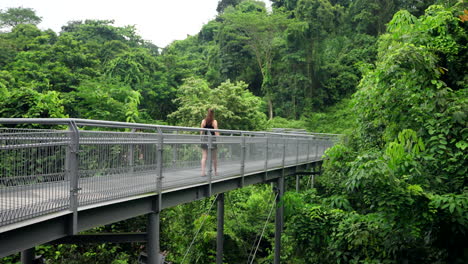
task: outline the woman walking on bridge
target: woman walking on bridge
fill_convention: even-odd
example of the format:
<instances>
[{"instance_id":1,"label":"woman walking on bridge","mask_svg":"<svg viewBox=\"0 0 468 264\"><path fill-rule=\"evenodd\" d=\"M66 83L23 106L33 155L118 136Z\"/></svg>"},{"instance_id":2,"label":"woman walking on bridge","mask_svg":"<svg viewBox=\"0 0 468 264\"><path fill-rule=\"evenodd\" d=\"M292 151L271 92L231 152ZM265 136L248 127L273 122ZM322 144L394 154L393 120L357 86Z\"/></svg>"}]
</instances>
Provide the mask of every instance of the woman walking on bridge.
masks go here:
<instances>
[{"instance_id":1,"label":"woman walking on bridge","mask_svg":"<svg viewBox=\"0 0 468 264\"><path fill-rule=\"evenodd\" d=\"M218 129L218 125L217 120L214 119L214 109L208 109L206 117L202 120L201 124L201 128L210 129ZM208 154L208 137L204 136L202 140L207 143L201 143L202 150L201 171L202 176L206 176L205 169L206 171L206 162ZM215 143L215 138L213 138L212 150L211 155L212 153L212 158L214 170L215 175L217 175L217 147ZM219 132L210 131L211 135L219 136ZM200 135L208 135L208 131L200 131Z\"/></svg>"}]
</instances>

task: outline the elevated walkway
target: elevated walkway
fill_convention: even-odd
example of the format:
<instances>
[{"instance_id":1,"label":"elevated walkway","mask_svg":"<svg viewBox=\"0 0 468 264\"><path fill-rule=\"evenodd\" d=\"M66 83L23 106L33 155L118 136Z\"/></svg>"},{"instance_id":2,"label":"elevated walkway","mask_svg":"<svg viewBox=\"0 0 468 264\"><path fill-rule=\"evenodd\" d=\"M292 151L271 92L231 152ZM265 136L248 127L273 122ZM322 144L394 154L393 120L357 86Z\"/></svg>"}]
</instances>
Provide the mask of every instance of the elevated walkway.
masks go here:
<instances>
[{"instance_id":1,"label":"elevated walkway","mask_svg":"<svg viewBox=\"0 0 468 264\"><path fill-rule=\"evenodd\" d=\"M284 133L219 130L220 136L200 135L205 129L77 119L16 119L0 118L0 123L8 127L0 128L0 258L35 246L72 235L99 226L146 214L158 214L162 209L204 198L248 185L269 182L275 182L287 175L306 170L311 164L321 161L324 151L335 143L337 135L328 134ZM206 166L206 176L201 175L201 143L207 144L209 148ZM17 127L25 124L45 127L49 129L23 129Z\"/></svg>"}]
</instances>

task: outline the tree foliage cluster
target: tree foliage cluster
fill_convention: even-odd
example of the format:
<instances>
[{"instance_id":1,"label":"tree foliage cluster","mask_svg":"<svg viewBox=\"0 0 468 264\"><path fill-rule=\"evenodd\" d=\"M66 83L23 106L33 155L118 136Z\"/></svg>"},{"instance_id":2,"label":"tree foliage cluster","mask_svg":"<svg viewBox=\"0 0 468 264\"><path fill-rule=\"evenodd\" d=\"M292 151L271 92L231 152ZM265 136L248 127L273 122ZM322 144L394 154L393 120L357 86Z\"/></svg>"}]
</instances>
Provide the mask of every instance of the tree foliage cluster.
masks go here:
<instances>
[{"instance_id":1,"label":"tree foliage cluster","mask_svg":"<svg viewBox=\"0 0 468 264\"><path fill-rule=\"evenodd\" d=\"M353 96L349 110L354 112L356 119L355 126L346 143L339 144L328 150L324 174L319 178L317 189L300 193L289 193L285 202L288 214L286 240L293 243L286 258L294 263L466 263L468 259L468 249L465 242L468 229L467 119L468 109L466 60L467 52L467 25L463 18L464 7L460 3L452 7L437 5L430 6L423 15L417 17L404 10L397 12L388 24L387 33L379 37L377 59L374 67L368 69L361 80L357 91Z\"/></svg>"},{"instance_id":2,"label":"tree foliage cluster","mask_svg":"<svg viewBox=\"0 0 468 264\"><path fill-rule=\"evenodd\" d=\"M322 132L346 132L350 138L328 150L324 170L315 190L288 194L285 200L287 214L283 248L285 263L466 263L468 252L464 245L468 225L467 152L467 21L462 2L444 1L443 5L431 5L433 1L363 0L273 0L273 11L268 11L261 1L221 0L218 6L218 17L204 25L199 33L161 49L137 36L134 26L116 27L111 20L70 21L58 34L50 30L39 30L36 25L40 20L31 10L11 9L0 12L1 27L8 29L0 34L0 117L74 117L137 122L162 122L197 127L208 107L214 108L222 128L258 130L274 126L311 129ZM169 251L168 260L180 263L196 231L201 227L202 231L185 263L214 263L215 236L214 213L206 213L212 201L207 200L164 210L162 218L162 248ZM272 195L268 186L237 190L227 195L226 224L226 261L239 264L249 258L253 244L267 217ZM144 250L144 245L116 245L105 244L86 247L68 246L42 246L37 249L53 263L69 262L84 263L135 263L139 250ZM145 218L139 218L92 230L100 232L138 232L144 230ZM273 225L269 221L255 263L270 263L272 259ZM335 105L322 113L316 112Z\"/></svg>"},{"instance_id":3,"label":"tree foliage cluster","mask_svg":"<svg viewBox=\"0 0 468 264\"><path fill-rule=\"evenodd\" d=\"M354 92L361 76L358 65L373 62L377 53L376 36L384 31L384 25L398 9L408 7L415 14L421 13L428 4L423 1L385 1L386 11L381 11L382 4L366 0L358 1L303 0L297 1L273 1L273 10L268 12L263 2L249 0L242 1L220 0L218 6L218 17L203 26L199 33L184 40L175 41L165 48L160 48L141 38L133 26L117 27L109 20L69 21L58 34L50 30L41 30L36 26L41 20L31 8L11 8L0 11L0 27L5 29L0 35L0 91L2 91L1 116L10 117L73 117L128 121L154 122L159 121L182 125L190 116L181 117L178 108L186 108L185 101L179 98L179 89L194 78L204 80L211 90L226 82L232 85L241 82L247 83L246 90L265 101L261 108L250 114L256 116L266 112L270 120L276 116L291 119L297 119L335 103ZM43 110L39 100L21 100L28 97L47 98L54 101L55 109ZM246 121L252 117L245 116L235 116ZM265 128L261 121L257 129ZM227 107L229 102L221 102ZM202 103L208 99L200 98Z\"/></svg>"}]
</instances>

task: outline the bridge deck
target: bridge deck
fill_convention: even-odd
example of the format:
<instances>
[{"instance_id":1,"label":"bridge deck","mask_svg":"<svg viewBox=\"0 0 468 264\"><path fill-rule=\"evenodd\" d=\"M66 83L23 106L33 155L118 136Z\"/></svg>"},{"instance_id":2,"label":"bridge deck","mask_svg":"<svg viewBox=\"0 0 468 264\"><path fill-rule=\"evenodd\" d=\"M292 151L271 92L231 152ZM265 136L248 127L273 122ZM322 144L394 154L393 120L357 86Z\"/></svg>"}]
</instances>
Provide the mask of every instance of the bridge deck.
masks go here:
<instances>
[{"instance_id":1,"label":"bridge deck","mask_svg":"<svg viewBox=\"0 0 468 264\"><path fill-rule=\"evenodd\" d=\"M68 210L70 181L60 181L32 185L12 187L3 190L2 197L0 201L0 222L5 222L11 217L20 215L26 211L47 212L59 208L63 208L63 210ZM156 191L157 179L157 174L156 170L104 175L97 177L80 178L79 183L80 188L79 195L79 201L80 207L104 201L110 201ZM202 177L200 167L192 168L168 169L163 171L162 188L163 192L173 189L186 187L208 182L208 176ZM232 177L240 177L240 167L239 163L226 161L220 161L218 165L218 175L213 175L210 181L218 181ZM253 173L264 172L265 164L263 160L251 160L246 162L246 174ZM271 159L268 164L268 168L280 167L282 164L282 159ZM285 160L285 164L294 164L296 161L296 156ZM303 162L307 161L307 155L298 157L298 162ZM318 159L321 157L309 157L310 160Z\"/></svg>"}]
</instances>

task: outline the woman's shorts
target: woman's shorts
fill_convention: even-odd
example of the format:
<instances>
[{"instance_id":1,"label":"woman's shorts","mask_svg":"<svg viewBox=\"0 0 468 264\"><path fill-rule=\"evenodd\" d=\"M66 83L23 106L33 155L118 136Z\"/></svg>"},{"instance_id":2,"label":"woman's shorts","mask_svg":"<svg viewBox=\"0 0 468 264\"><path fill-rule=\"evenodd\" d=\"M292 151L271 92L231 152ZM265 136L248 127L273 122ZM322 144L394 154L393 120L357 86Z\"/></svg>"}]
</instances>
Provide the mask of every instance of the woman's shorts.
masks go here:
<instances>
[{"instance_id":1,"label":"woman's shorts","mask_svg":"<svg viewBox=\"0 0 468 264\"><path fill-rule=\"evenodd\" d=\"M208 139L205 135L203 138L202 136L202 142L206 142L207 143L202 143L201 146L202 149L207 150L208 148ZM217 149L216 138L212 138L212 147L213 149Z\"/></svg>"},{"instance_id":2,"label":"woman's shorts","mask_svg":"<svg viewBox=\"0 0 468 264\"><path fill-rule=\"evenodd\" d=\"M208 148L208 144L201 144L201 148L205 150L209 149ZM217 144L216 143L212 143L212 147L213 149L217 149Z\"/></svg>"}]
</instances>

